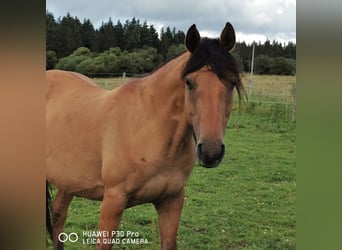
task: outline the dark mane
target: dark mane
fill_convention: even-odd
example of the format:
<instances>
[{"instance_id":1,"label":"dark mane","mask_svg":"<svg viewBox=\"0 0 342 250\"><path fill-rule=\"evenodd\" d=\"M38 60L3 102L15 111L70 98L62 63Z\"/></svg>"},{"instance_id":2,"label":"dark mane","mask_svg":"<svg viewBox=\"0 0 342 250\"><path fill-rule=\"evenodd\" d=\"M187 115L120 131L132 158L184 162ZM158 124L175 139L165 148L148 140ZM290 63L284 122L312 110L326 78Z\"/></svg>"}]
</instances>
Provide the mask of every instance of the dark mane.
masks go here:
<instances>
[{"instance_id":1,"label":"dark mane","mask_svg":"<svg viewBox=\"0 0 342 250\"><path fill-rule=\"evenodd\" d=\"M191 56L184 69L182 73L182 77L185 77L186 75L196 71L205 66L209 66L209 67L218 77L226 86L236 87L238 94L241 99L241 93L245 93L240 77L240 70L236 62L234 57L230 54L228 50L221 46L218 39L202 38L200 46Z\"/></svg>"}]
</instances>

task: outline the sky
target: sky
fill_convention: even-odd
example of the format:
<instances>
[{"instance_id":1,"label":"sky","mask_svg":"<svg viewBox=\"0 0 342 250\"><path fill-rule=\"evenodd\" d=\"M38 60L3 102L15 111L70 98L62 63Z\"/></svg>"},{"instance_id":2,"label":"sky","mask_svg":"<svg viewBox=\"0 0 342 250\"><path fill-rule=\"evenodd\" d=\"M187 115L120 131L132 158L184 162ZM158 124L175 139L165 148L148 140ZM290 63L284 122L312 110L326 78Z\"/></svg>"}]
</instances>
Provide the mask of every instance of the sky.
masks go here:
<instances>
[{"instance_id":1,"label":"sky","mask_svg":"<svg viewBox=\"0 0 342 250\"><path fill-rule=\"evenodd\" d=\"M232 24L236 32L236 37L237 41L251 43L254 41L262 43L268 39L272 41L275 40L282 43L286 43L290 41L296 42L296 0L183 0L77 0L46 0L46 9L54 15L55 19L65 16L69 12L71 16L77 16L82 22L85 18L90 19L95 28L101 27L102 22L107 22L110 17L115 24L119 19L123 24L126 20L130 20L134 17L142 22L146 21L155 27L159 33L162 27L168 27L186 32L192 24L196 25L202 37L218 38L227 21Z\"/></svg>"}]
</instances>

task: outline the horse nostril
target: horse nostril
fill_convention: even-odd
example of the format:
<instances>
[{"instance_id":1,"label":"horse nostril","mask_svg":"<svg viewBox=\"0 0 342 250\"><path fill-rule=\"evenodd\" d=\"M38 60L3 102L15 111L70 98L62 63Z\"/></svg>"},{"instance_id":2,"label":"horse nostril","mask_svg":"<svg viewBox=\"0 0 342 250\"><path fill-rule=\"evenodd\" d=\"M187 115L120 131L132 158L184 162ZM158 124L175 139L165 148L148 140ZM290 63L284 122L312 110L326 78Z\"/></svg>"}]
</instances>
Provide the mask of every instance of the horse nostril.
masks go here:
<instances>
[{"instance_id":1,"label":"horse nostril","mask_svg":"<svg viewBox=\"0 0 342 250\"><path fill-rule=\"evenodd\" d=\"M202 143L198 143L197 146L197 150L198 154L202 154L203 152L202 147Z\"/></svg>"}]
</instances>

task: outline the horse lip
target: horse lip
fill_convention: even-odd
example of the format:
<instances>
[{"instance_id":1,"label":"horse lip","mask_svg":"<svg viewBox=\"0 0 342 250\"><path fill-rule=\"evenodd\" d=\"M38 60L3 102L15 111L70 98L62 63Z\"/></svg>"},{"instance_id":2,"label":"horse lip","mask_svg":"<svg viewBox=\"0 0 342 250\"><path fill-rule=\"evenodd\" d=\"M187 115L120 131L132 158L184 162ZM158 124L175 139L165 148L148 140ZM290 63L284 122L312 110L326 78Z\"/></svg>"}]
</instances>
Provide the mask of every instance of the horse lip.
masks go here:
<instances>
[{"instance_id":1,"label":"horse lip","mask_svg":"<svg viewBox=\"0 0 342 250\"><path fill-rule=\"evenodd\" d=\"M213 168L218 166L221 161L220 160L216 160L212 163L210 164L203 162L205 161L199 160L199 165L202 167L209 168Z\"/></svg>"},{"instance_id":2,"label":"horse lip","mask_svg":"<svg viewBox=\"0 0 342 250\"><path fill-rule=\"evenodd\" d=\"M199 149L197 152L198 159L199 161L199 165L206 168L213 168L218 166L222 160L224 156L225 152L224 146L223 149L218 156L214 158L208 157Z\"/></svg>"}]
</instances>

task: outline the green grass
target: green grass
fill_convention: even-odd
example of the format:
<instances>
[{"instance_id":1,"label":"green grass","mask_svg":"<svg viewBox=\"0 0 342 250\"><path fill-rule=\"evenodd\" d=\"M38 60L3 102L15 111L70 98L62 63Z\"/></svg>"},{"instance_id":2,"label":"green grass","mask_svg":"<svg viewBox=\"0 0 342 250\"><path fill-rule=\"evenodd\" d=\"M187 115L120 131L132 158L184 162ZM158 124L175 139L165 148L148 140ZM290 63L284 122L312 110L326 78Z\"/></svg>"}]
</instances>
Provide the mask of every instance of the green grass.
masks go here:
<instances>
[{"instance_id":1,"label":"green grass","mask_svg":"<svg viewBox=\"0 0 342 250\"><path fill-rule=\"evenodd\" d=\"M94 81L101 87L107 89L111 89L115 88L119 86L129 79L130 78L123 79L125 78L93 78Z\"/></svg>"},{"instance_id":2,"label":"green grass","mask_svg":"<svg viewBox=\"0 0 342 250\"><path fill-rule=\"evenodd\" d=\"M227 147L227 152L222 162L217 168L207 169L196 166L186 186L186 199L182 214L178 235L178 248L186 250L219 249L225 250L232 249L296 249L296 233L295 229L296 219L296 145L295 124L279 117L271 118L270 113L248 109L248 104L242 106L241 112L235 104L234 111L227 127L225 140ZM157 215L152 205L146 204L131 208L126 210L122 219L119 230L139 232L139 238L146 238L149 243L145 245L118 245L112 249L160 249ZM81 235L85 230L97 230L97 225L101 203L75 197L69 209L65 232L75 232ZM66 244L66 250L81 249L94 249L94 245L83 245L81 236L79 242Z\"/></svg>"}]
</instances>

